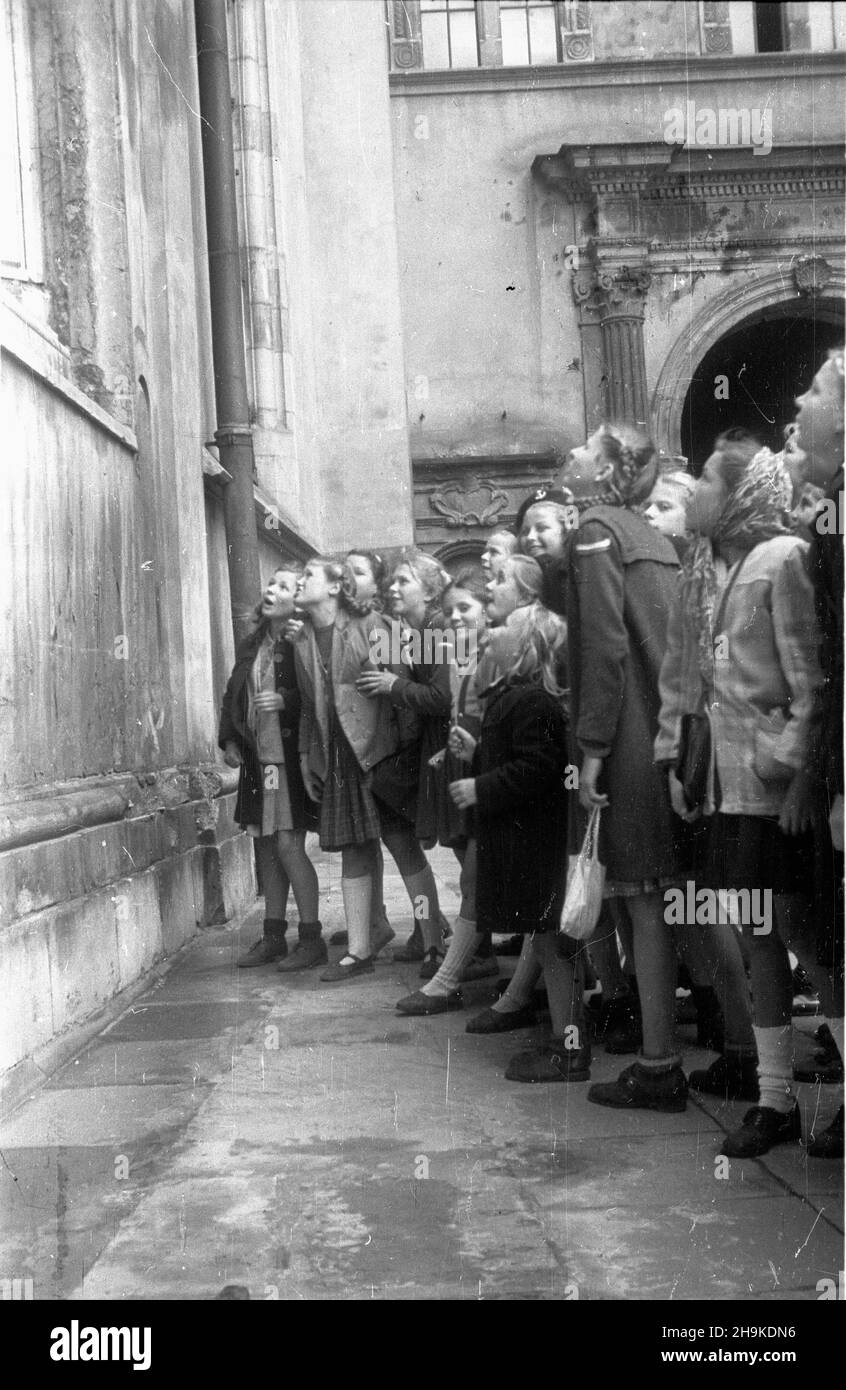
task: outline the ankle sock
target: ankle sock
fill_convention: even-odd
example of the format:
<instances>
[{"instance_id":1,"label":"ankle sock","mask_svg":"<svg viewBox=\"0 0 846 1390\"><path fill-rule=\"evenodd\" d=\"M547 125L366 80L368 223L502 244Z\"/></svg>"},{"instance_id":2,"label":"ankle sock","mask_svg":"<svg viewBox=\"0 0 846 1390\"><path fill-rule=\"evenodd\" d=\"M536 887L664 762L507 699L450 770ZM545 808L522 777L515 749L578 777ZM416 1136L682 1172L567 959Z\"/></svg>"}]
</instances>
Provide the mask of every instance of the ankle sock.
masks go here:
<instances>
[{"instance_id":1,"label":"ankle sock","mask_svg":"<svg viewBox=\"0 0 846 1390\"><path fill-rule=\"evenodd\" d=\"M300 942L314 941L319 939L322 933L322 924L319 920L312 923L300 922L298 926L298 938Z\"/></svg>"},{"instance_id":2,"label":"ankle sock","mask_svg":"<svg viewBox=\"0 0 846 1390\"><path fill-rule=\"evenodd\" d=\"M770 1027L753 1027L758 1051L759 1105L772 1109L781 1114L789 1114L796 1100L793 1091L793 1036L792 1023Z\"/></svg>"},{"instance_id":3,"label":"ankle sock","mask_svg":"<svg viewBox=\"0 0 846 1390\"><path fill-rule=\"evenodd\" d=\"M677 1053L664 1058L648 1058L638 1053L637 1062L640 1068L655 1077L668 1073L674 1069L681 1066L682 1057Z\"/></svg>"},{"instance_id":4,"label":"ankle sock","mask_svg":"<svg viewBox=\"0 0 846 1390\"><path fill-rule=\"evenodd\" d=\"M444 960L435 976L423 986L422 992L429 997L444 997L457 988L463 968L472 957L481 938L475 923L459 916L455 920L453 934Z\"/></svg>"},{"instance_id":5,"label":"ankle sock","mask_svg":"<svg viewBox=\"0 0 846 1390\"><path fill-rule=\"evenodd\" d=\"M542 973L540 967L535 959L531 937L527 935L524 939L522 951L513 975L507 989L497 1002L492 1007L496 1013L508 1013L515 1012L524 1007L530 1002L533 990Z\"/></svg>"},{"instance_id":6,"label":"ankle sock","mask_svg":"<svg viewBox=\"0 0 846 1390\"><path fill-rule=\"evenodd\" d=\"M265 918L263 924L263 936L266 938L279 938L284 936L288 926L287 920L283 919Z\"/></svg>"}]
</instances>

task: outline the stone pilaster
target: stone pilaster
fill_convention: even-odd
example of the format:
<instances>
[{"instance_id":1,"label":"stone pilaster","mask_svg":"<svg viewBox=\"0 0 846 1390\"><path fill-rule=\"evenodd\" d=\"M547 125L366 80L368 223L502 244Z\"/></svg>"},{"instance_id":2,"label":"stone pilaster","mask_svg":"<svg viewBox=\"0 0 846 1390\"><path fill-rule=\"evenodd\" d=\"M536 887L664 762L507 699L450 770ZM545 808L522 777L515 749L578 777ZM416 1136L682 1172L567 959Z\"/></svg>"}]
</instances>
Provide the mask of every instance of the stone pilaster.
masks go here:
<instances>
[{"instance_id":1,"label":"stone pilaster","mask_svg":"<svg viewBox=\"0 0 846 1390\"><path fill-rule=\"evenodd\" d=\"M643 337L643 326L646 297L651 280L650 272L643 266L604 267L596 264L573 273L573 293L580 310L580 325L586 350L598 324L600 335L602 362L602 390L600 398L586 401L588 427L596 423L597 405L608 419L648 425L648 404Z\"/></svg>"}]
</instances>

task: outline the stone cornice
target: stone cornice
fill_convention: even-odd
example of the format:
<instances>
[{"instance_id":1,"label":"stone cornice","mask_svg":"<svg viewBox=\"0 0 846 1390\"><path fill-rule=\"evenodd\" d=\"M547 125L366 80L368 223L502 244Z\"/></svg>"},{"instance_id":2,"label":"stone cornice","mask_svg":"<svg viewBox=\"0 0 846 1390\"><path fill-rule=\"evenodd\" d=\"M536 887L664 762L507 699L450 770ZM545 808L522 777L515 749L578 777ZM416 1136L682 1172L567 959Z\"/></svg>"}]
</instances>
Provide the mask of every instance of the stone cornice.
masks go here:
<instances>
[{"instance_id":1,"label":"stone cornice","mask_svg":"<svg viewBox=\"0 0 846 1390\"><path fill-rule=\"evenodd\" d=\"M22 788L8 794L0 809L0 850L4 851L57 838L90 827L133 818L154 815L190 802L213 800L234 790L238 779L237 771L217 763L189 767L171 768L136 774L115 774L37 788Z\"/></svg>"},{"instance_id":2,"label":"stone cornice","mask_svg":"<svg viewBox=\"0 0 846 1390\"><path fill-rule=\"evenodd\" d=\"M460 69L390 74L390 90L393 97L412 96L419 97L473 93L520 92L559 89L570 92L592 87L631 86L641 91L647 87L671 88L675 83L684 91L703 85L714 91L724 83L738 82L767 86L777 81L804 79L812 83L827 75L842 77L846 69L846 52L789 53L731 56L722 55L640 60L635 59L562 64L542 67ZM668 101L675 94L667 90ZM750 92L749 104L756 104Z\"/></svg>"},{"instance_id":3,"label":"stone cornice","mask_svg":"<svg viewBox=\"0 0 846 1390\"><path fill-rule=\"evenodd\" d=\"M757 156L749 146L691 149L657 142L563 147L557 155L539 156L533 163L533 172L541 183L571 199L598 200L636 195L640 200L655 202L710 198L739 198L805 196L809 193L840 195L846 186L846 165L841 145L775 146L769 156Z\"/></svg>"}]
</instances>

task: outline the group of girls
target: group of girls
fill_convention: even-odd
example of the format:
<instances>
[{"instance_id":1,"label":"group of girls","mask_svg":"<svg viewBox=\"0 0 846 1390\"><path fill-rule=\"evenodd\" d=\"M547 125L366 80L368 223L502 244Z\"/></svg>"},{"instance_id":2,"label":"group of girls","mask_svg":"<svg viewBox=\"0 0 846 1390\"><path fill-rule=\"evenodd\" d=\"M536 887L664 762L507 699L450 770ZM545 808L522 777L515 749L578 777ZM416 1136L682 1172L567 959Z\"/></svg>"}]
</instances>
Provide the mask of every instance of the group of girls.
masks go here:
<instances>
[{"instance_id":1,"label":"group of girls","mask_svg":"<svg viewBox=\"0 0 846 1390\"><path fill-rule=\"evenodd\" d=\"M228 762L243 764L236 817L255 835L267 910L264 935L241 964L277 960L282 971L325 963L313 873L304 852L304 833L316 826L323 849L341 851L347 951L320 979L343 980L373 972L373 958L393 936L383 908L381 844L394 856L414 909L415 932L399 959L420 959L423 985L396 1005L401 1013L425 1017L462 1006L461 981L491 972L491 933L517 934L523 948L505 993L466 1024L472 1034L511 1031L535 1022L538 980L545 986L552 1033L512 1059L505 1075L521 1082L579 1082L590 1078L591 1036L583 999L590 962L601 980L605 1009L599 1032L612 1052L621 1020L636 1021L638 1057L615 1081L590 1086L587 1100L609 1107L683 1111L690 1089L756 1102L721 1146L725 1155L754 1156L802 1135L793 1074L789 945L800 959L815 950L825 1011L842 1057L842 622L843 352L827 358L804 397L783 454L773 455L740 429L719 436L698 480L683 470L661 472L653 444L629 426L605 425L567 456L556 483L526 499L513 530L493 533L483 554L484 580L467 571L449 579L425 553L406 552L388 580L379 557L361 552L277 573L264 594L254 635L242 646L225 699L220 739ZM605 904L588 949L558 932L569 861L595 808L600 808L599 857L606 869ZM770 892L775 907L772 930L675 921L668 895L691 882L719 893L741 889ZM405 635L446 628L472 630L481 656L471 669L443 656L373 660L374 634L390 631L383 600ZM675 1032L679 959L684 961L715 1062L686 1078ZM689 804L679 773L683 728L695 716L706 717L710 744L707 786L700 804ZM450 935L423 849L437 842L451 846L461 864L461 906ZM806 1138L810 1155L842 1156L842 1109L831 1126ZM289 881L300 913L299 942L286 955L284 909Z\"/></svg>"}]
</instances>

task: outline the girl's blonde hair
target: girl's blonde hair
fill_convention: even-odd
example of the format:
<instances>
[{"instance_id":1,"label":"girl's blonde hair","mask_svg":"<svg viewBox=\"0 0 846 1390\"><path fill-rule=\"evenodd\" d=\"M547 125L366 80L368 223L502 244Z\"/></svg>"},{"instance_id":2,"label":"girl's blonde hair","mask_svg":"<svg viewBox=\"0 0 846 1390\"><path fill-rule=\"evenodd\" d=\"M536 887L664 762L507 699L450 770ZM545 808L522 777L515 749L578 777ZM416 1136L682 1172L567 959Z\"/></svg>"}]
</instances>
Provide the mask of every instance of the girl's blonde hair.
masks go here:
<instances>
[{"instance_id":1,"label":"girl's blonde hair","mask_svg":"<svg viewBox=\"0 0 846 1390\"><path fill-rule=\"evenodd\" d=\"M526 511L521 524L518 539L518 546L522 545L523 536L529 530L529 518L531 513L542 508L551 512L561 529L562 542L565 535L573 526L572 518L573 513L560 503L540 499L532 504Z\"/></svg>"},{"instance_id":2,"label":"girl's blonde hair","mask_svg":"<svg viewBox=\"0 0 846 1390\"><path fill-rule=\"evenodd\" d=\"M566 668L567 625L562 618L536 600L514 611L502 627L495 630L488 648L488 656L495 664L498 676L504 683L526 681L539 685L556 699L562 700L567 692L559 681Z\"/></svg>"},{"instance_id":3,"label":"girl's blonde hair","mask_svg":"<svg viewBox=\"0 0 846 1390\"><path fill-rule=\"evenodd\" d=\"M392 568L393 574L402 566L407 567L420 585L428 612L433 612L440 606L441 598L451 577L434 557L419 549L411 547L402 550Z\"/></svg>"},{"instance_id":4,"label":"girl's blonde hair","mask_svg":"<svg viewBox=\"0 0 846 1390\"><path fill-rule=\"evenodd\" d=\"M503 558L497 567L504 569L507 565L514 577L520 601L520 608L541 599L544 589L544 576L542 568L535 559L518 552Z\"/></svg>"}]
</instances>

